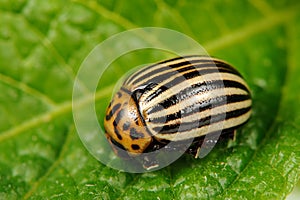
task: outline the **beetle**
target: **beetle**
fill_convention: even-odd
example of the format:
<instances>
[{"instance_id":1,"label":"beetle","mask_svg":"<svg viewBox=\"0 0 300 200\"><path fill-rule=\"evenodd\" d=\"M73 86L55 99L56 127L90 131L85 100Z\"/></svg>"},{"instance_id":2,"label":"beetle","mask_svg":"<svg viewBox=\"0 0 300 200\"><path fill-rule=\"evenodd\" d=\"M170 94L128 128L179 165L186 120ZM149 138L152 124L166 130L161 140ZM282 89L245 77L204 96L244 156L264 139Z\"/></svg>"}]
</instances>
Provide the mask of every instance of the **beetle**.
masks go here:
<instances>
[{"instance_id":1,"label":"beetle","mask_svg":"<svg viewBox=\"0 0 300 200\"><path fill-rule=\"evenodd\" d=\"M249 119L251 115L252 100L249 87L241 75L236 69L226 62L219 59L208 56L194 55L189 55L166 60L141 68L127 77L120 88L113 97L106 111L106 115L104 121L105 133L106 137L112 146L115 153L121 157L128 158L142 155L143 153L152 152L166 147L168 143L173 142L172 150L179 151L184 151L192 155L197 158L199 155L199 151L206 135L213 135L217 133L221 133L221 138L233 138L236 129L246 123ZM147 170L160 165L154 161L147 164L145 160L143 165ZM192 140L191 144L186 150L182 144L187 140ZM215 140L209 140L213 143L217 142L218 136ZM145 159L149 161L149 157Z\"/></svg>"}]
</instances>

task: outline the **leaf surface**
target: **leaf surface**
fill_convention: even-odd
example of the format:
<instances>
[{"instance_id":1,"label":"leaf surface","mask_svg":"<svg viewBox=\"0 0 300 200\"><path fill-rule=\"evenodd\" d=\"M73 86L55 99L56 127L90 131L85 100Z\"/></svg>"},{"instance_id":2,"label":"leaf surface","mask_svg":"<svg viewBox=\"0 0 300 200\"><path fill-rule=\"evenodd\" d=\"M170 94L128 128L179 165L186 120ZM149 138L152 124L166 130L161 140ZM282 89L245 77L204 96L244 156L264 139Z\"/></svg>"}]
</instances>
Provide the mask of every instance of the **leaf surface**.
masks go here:
<instances>
[{"instance_id":1,"label":"leaf surface","mask_svg":"<svg viewBox=\"0 0 300 200\"><path fill-rule=\"evenodd\" d=\"M299 84L300 67L298 60L300 53L300 17L298 13L300 6L296 1L228 1L170 1L166 0L148 1L103 1L64 0L44 1L30 0L11 1L5 0L0 2L0 177L0 199L48 199L52 198L67 199L205 199L284 199L292 190L299 179L300 171L300 101ZM236 141L223 142L217 145L207 157L196 160L186 155L167 167L155 172L140 174L123 173L107 167L92 157L82 144L76 132L72 115L72 92L75 76L83 60L96 45L115 34L128 29L147 26L156 26L174 29L192 37L206 48L211 55L225 60L233 64L241 73L247 81L252 91L253 101L253 114L251 120L243 127L238 130ZM122 56L106 71L96 94L96 105L101 119L114 85L120 77L135 66L168 58L168 54L152 50L145 50ZM77 103L81 104L93 101L92 96L88 95Z\"/></svg>"}]
</instances>

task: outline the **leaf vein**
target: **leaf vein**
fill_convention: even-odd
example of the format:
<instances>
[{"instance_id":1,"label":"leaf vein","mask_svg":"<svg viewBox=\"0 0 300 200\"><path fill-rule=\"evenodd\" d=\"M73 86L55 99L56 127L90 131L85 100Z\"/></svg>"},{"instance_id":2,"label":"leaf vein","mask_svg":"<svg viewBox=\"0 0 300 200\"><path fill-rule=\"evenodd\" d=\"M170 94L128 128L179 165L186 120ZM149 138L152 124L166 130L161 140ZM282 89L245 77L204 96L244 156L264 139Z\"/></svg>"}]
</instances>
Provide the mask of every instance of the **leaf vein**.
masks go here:
<instances>
[{"instance_id":1,"label":"leaf vein","mask_svg":"<svg viewBox=\"0 0 300 200\"><path fill-rule=\"evenodd\" d=\"M60 54L55 46L49 38L45 35L38 29L31 24L25 16L17 14L13 14L21 18L31 30L35 33L38 38L38 39L44 48L48 50L49 52L60 66L62 66L64 70L68 75L69 76L71 81L74 80L76 75L73 69ZM80 81L79 83L83 86L84 86ZM12 13L8 13L11 14L12 16ZM25 64L26 66L26 61Z\"/></svg>"},{"instance_id":2,"label":"leaf vein","mask_svg":"<svg viewBox=\"0 0 300 200\"><path fill-rule=\"evenodd\" d=\"M72 134L74 133L74 127L72 124L72 126L69 130L59 154L59 155L57 158L48 169L45 173L45 174L40 177L37 181L33 183L31 187L23 197L23 199L28 199L33 195L36 190L37 192L38 187L45 181L47 177L49 177L52 172L58 167L64 155L67 150L68 146L70 143Z\"/></svg>"},{"instance_id":3,"label":"leaf vein","mask_svg":"<svg viewBox=\"0 0 300 200\"><path fill-rule=\"evenodd\" d=\"M280 11L254 22L239 29L237 29L233 31L232 32L222 36L203 45L209 53L217 50L222 49L228 46L236 43L242 41L244 41L251 36L256 34L267 30L273 27L284 23L288 21L296 15L300 5L295 5L297 6Z\"/></svg>"},{"instance_id":4,"label":"leaf vein","mask_svg":"<svg viewBox=\"0 0 300 200\"><path fill-rule=\"evenodd\" d=\"M72 101L68 101L64 103L62 103L50 110L35 117L25 121L22 123L12 128L1 133L0 138L0 143L6 140L14 137L25 131L47 122L47 123L54 119L58 116L60 116L69 112L72 110L72 105L74 105L74 107L79 107L92 102L100 99L104 97L109 94L112 90L113 86L112 85L96 92L95 95L91 94L81 98L73 102Z\"/></svg>"},{"instance_id":5,"label":"leaf vein","mask_svg":"<svg viewBox=\"0 0 300 200\"><path fill-rule=\"evenodd\" d=\"M172 17L173 17L175 21L184 31L185 32L190 36L194 38L196 38L195 34L193 32L190 28L190 27L186 21L179 12L178 9L174 9L174 8L169 6L164 0L155 0L155 2L157 5L158 9L159 9L164 12L168 11L167 12L167 14L168 14Z\"/></svg>"},{"instance_id":6,"label":"leaf vein","mask_svg":"<svg viewBox=\"0 0 300 200\"><path fill-rule=\"evenodd\" d=\"M54 101L44 94L37 90L22 82L16 80L10 77L0 73L0 81L23 92L28 94L43 102L47 105L51 107L57 106L56 105L56 103Z\"/></svg>"}]
</instances>

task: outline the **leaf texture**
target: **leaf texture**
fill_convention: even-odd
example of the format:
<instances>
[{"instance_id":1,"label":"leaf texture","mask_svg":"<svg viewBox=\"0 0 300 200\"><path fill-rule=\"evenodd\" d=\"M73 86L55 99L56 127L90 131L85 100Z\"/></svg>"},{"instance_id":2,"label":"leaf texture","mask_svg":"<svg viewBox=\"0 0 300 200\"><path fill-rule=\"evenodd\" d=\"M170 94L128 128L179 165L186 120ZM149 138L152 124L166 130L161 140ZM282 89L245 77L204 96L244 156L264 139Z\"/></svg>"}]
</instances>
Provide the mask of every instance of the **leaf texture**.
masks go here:
<instances>
[{"instance_id":1,"label":"leaf texture","mask_svg":"<svg viewBox=\"0 0 300 200\"><path fill-rule=\"evenodd\" d=\"M2 0L0 4L0 168L0 199L203 199L285 199L299 180L300 170L300 101L299 84L300 68L298 58L300 51L300 17L299 12L300 4L296 1L260 1L256 0L242 1L171 1L167 0L145 1L110 1L56 0L50 1L26 0L14 1ZM248 124L238 130L236 141L223 142L217 145L207 157L196 160L186 155L167 167L155 172L140 174L132 174L118 171L110 168L97 161L83 146L76 132L72 115L72 92L74 80L81 63L91 50L98 44L116 33L133 28L155 26L173 29L188 35L204 46L211 55L226 60L236 66L247 81L252 91L253 101L253 115ZM167 57L166 53L148 50L122 56L116 60L105 73L95 96L100 121L112 90L113 86L121 76L134 67L146 63L158 61ZM82 104L95 100L90 93L77 103Z\"/></svg>"}]
</instances>

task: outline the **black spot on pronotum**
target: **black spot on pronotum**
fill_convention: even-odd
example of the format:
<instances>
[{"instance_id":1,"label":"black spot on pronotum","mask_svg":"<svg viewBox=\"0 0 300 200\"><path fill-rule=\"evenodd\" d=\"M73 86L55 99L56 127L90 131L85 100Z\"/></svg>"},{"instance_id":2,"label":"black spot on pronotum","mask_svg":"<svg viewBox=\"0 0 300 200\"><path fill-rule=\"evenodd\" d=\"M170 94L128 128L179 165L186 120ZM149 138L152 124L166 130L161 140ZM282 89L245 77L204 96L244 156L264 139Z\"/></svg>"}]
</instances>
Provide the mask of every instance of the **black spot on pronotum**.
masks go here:
<instances>
[{"instance_id":1,"label":"black spot on pronotum","mask_svg":"<svg viewBox=\"0 0 300 200\"><path fill-rule=\"evenodd\" d=\"M123 139L121 135L117 129L117 125L116 121L113 121L114 128L114 132L120 141L121 140Z\"/></svg>"},{"instance_id":2,"label":"black spot on pronotum","mask_svg":"<svg viewBox=\"0 0 300 200\"><path fill-rule=\"evenodd\" d=\"M122 97L122 93L120 92L117 93L118 98L121 98Z\"/></svg>"},{"instance_id":3,"label":"black spot on pronotum","mask_svg":"<svg viewBox=\"0 0 300 200\"><path fill-rule=\"evenodd\" d=\"M128 159L129 157L128 153L127 152L127 151L124 146L111 138L110 140L113 145L113 149L116 151L117 155L121 157L122 158Z\"/></svg>"},{"instance_id":4,"label":"black spot on pronotum","mask_svg":"<svg viewBox=\"0 0 300 200\"><path fill-rule=\"evenodd\" d=\"M110 142L111 140L112 144L123 150L126 150L124 146L118 142L111 138L110 137Z\"/></svg>"},{"instance_id":5,"label":"black spot on pronotum","mask_svg":"<svg viewBox=\"0 0 300 200\"><path fill-rule=\"evenodd\" d=\"M136 129L132 128L130 130L130 136L133 140L137 139L144 138L144 134L142 133L137 132Z\"/></svg>"},{"instance_id":6,"label":"black spot on pronotum","mask_svg":"<svg viewBox=\"0 0 300 200\"><path fill-rule=\"evenodd\" d=\"M130 121L129 123L128 121L124 123L123 126L123 131L127 131L128 130L130 126Z\"/></svg>"},{"instance_id":7,"label":"black spot on pronotum","mask_svg":"<svg viewBox=\"0 0 300 200\"><path fill-rule=\"evenodd\" d=\"M114 127L114 131L120 141L121 140L123 139L121 135L117 129L115 128L117 127Z\"/></svg>"},{"instance_id":8,"label":"black spot on pronotum","mask_svg":"<svg viewBox=\"0 0 300 200\"><path fill-rule=\"evenodd\" d=\"M139 145L135 144L132 144L131 146L133 150L139 150L140 149Z\"/></svg>"},{"instance_id":9,"label":"black spot on pronotum","mask_svg":"<svg viewBox=\"0 0 300 200\"><path fill-rule=\"evenodd\" d=\"M125 111L121 109L116 115L116 116L113 123L115 127L116 126L119 126L119 123L122 118L124 115L124 113Z\"/></svg>"},{"instance_id":10,"label":"black spot on pronotum","mask_svg":"<svg viewBox=\"0 0 300 200\"><path fill-rule=\"evenodd\" d=\"M119 103L115 105L106 116L106 120L110 120L111 118L115 113L121 106L121 104Z\"/></svg>"}]
</instances>

